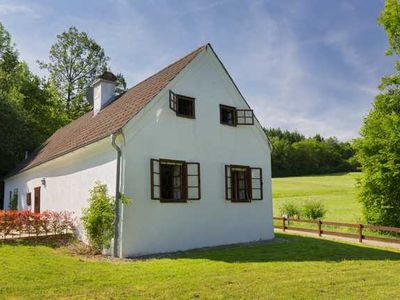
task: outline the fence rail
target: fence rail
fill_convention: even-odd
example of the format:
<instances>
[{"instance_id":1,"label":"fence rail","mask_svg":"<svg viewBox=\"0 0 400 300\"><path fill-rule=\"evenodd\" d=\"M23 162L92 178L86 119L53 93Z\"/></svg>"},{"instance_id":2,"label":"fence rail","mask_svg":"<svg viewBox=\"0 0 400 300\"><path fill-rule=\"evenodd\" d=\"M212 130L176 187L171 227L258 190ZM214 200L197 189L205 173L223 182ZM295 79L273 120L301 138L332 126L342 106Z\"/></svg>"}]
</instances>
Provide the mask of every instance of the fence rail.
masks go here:
<instances>
[{"instance_id":1,"label":"fence rail","mask_svg":"<svg viewBox=\"0 0 400 300\"><path fill-rule=\"evenodd\" d=\"M274 227L285 231L286 229L291 230L310 233L314 233L320 236L325 235L337 236L341 237L358 239L361 244L365 240L378 241L383 242L396 243L400 244L400 239L380 236L373 236L365 234L365 230L371 231L382 232L389 232L393 233L400 234L400 228L396 227L382 226L378 226L362 224L344 223L327 221L317 220L302 220L293 218L279 217L272 218L276 221L281 221L280 225L275 225ZM322 227L325 226L338 227L356 229L358 233L352 233L340 232L331 230L327 230ZM315 224L317 228L306 228L298 227L290 225L290 223L300 223Z\"/></svg>"}]
</instances>

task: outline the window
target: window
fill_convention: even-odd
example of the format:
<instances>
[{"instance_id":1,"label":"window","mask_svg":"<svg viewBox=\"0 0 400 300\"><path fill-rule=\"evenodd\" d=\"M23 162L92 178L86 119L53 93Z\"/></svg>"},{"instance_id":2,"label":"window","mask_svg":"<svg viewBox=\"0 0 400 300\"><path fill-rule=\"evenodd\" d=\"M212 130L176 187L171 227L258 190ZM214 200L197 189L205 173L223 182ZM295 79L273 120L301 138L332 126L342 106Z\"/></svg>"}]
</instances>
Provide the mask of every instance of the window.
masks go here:
<instances>
[{"instance_id":1,"label":"window","mask_svg":"<svg viewBox=\"0 0 400 300\"><path fill-rule=\"evenodd\" d=\"M236 121L237 125L254 125L254 117L253 110L249 109L237 109L236 112Z\"/></svg>"},{"instance_id":2,"label":"window","mask_svg":"<svg viewBox=\"0 0 400 300\"><path fill-rule=\"evenodd\" d=\"M151 173L151 199L155 200L159 200L162 202L185 202L188 200L198 200L201 198L200 189L200 164L196 162L188 162L176 160L158 159L151 159L150 163Z\"/></svg>"},{"instance_id":3,"label":"window","mask_svg":"<svg viewBox=\"0 0 400 300\"><path fill-rule=\"evenodd\" d=\"M232 126L236 126L236 109L237 108L224 105L220 105L220 123L223 124Z\"/></svg>"},{"instance_id":4,"label":"window","mask_svg":"<svg viewBox=\"0 0 400 300\"><path fill-rule=\"evenodd\" d=\"M234 126L239 125L254 125L254 115L253 110L249 109L237 109L234 107L229 106L220 104L220 123L226 125Z\"/></svg>"},{"instance_id":5,"label":"window","mask_svg":"<svg viewBox=\"0 0 400 300\"><path fill-rule=\"evenodd\" d=\"M233 202L249 202L253 200L262 200L263 196L262 177L262 168L252 168L248 166L234 165L225 165L225 196L226 200L230 200Z\"/></svg>"},{"instance_id":6,"label":"window","mask_svg":"<svg viewBox=\"0 0 400 300\"><path fill-rule=\"evenodd\" d=\"M26 194L26 202L27 206L31 206L32 202L31 204L31 193L30 192Z\"/></svg>"},{"instance_id":7,"label":"window","mask_svg":"<svg viewBox=\"0 0 400 300\"><path fill-rule=\"evenodd\" d=\"M177 116L191 118L195 118L195 99L190 97L185 96L176 94L170 90L169 93L169 103L170 109L174 111L175 112Z\"/></svg>"}]
</instances>

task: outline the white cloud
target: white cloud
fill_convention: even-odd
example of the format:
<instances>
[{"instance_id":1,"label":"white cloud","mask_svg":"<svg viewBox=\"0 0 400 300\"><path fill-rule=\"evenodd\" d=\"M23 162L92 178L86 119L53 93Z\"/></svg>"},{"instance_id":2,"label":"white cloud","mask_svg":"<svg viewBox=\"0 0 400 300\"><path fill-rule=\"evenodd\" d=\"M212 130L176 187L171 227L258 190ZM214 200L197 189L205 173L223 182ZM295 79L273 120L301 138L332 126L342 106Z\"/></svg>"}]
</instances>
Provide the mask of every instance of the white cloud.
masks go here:
<instances>
[{"instance_id":1,"label":"white cloud","mask_svg":"<svg viewBox=\"0 0 400 300\"><path fill-rule=\"evenodd\" d=\"M5 16L14 15L27 15L33 18L39 18L40 16L37 12L30 7L25 5L13 4L0 4L0 15L7 15Z\"/></svg>"}]
</instances>

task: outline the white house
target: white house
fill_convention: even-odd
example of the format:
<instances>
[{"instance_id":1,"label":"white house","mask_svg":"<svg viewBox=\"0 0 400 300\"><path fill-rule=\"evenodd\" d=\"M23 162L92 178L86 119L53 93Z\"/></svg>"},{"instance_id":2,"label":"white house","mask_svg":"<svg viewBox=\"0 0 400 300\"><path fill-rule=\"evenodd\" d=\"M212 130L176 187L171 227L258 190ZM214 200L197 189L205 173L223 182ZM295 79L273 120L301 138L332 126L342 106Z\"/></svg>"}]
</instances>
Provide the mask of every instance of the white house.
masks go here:
<instances>
[{"instance_id":1,"label":"white house","mask_svg":"<svg viewBox=\"0 0 400 300\"><path fill-rule=\"evenodd\" d=\"M94 109L53 134L44 144L5 179L5 208L14 193L18 193L18 209L31 209L38 212L45 210L64 210L73 211L79 220L82 210L87 204L89 191L97 180L108 185L109 192L116 195L120 192L133 199L131 204L117 206L116 211L118 220L114 245L114 252L117 256L124 257L189 249L208 246L273 239L271 185L271 146L259 122L211 46L207 44L194 51L133 87L118 97L114 96L115 76L108 71L94 83Z\"/></svg>"}]
</instances>

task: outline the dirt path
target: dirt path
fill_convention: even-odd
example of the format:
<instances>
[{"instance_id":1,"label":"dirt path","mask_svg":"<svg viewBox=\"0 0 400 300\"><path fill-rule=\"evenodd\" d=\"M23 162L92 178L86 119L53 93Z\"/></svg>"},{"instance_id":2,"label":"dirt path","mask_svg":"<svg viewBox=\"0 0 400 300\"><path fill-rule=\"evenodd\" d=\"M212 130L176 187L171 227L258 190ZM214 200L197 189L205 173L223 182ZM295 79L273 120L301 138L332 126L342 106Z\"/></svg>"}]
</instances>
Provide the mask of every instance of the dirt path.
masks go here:
<instances>
[{"instance_id":1,"label":"dirt path","mask_svg":"<svg viewBox=\"0 0 400 300\"><path fill-rule=\"evenodd\" d=\"M312 233L303 232L287 229L286 228L285 233L288 233L298 235L311 237L315 238L333 240L350 242L356 244L360 244L356 239L352 238L341 237L328 235L324 234L320 237L316 234ZM362 244L366 245L377 246L385 248L390 248L400 250L400 245L399 243L395 243L383 242L377 241L363 240ZM279 233L283 233L283 229L275 229L275 232Z\"/></svg>"}]
</instances>

